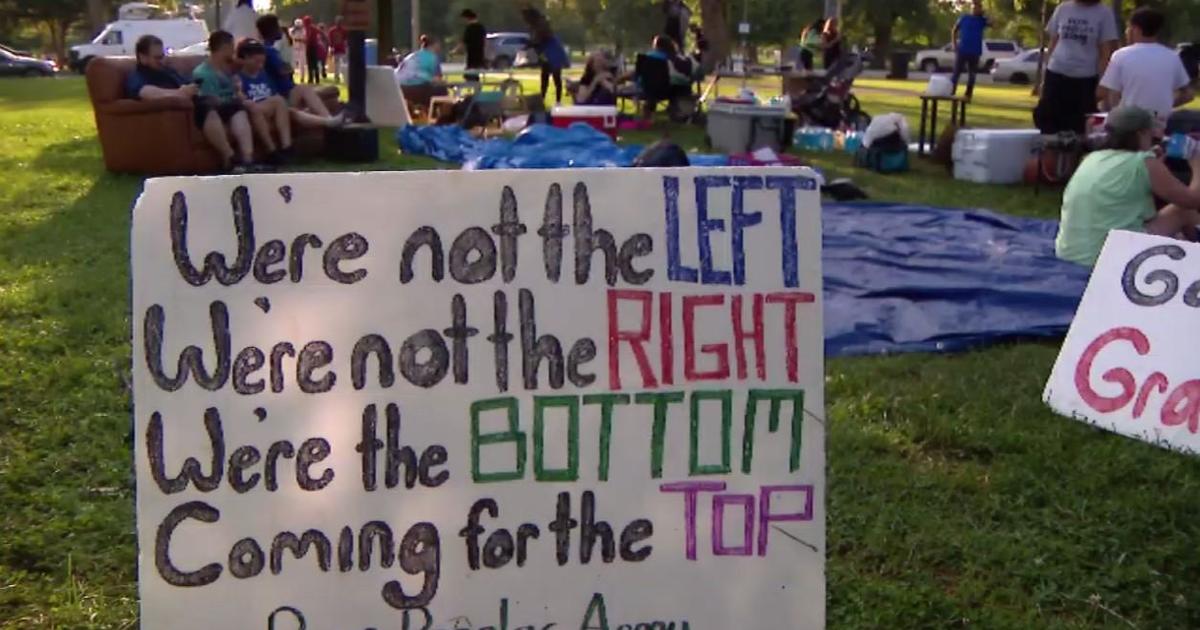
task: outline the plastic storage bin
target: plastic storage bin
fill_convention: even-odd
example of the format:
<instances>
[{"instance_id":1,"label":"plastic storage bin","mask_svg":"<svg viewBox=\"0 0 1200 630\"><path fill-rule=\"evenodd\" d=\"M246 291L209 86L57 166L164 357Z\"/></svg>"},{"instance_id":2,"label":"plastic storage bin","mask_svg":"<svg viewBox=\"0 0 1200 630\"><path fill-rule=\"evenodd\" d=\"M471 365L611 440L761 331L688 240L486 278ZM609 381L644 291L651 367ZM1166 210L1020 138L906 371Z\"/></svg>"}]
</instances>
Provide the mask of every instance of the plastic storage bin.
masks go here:
<instances>
[{"instance_id":1,"label":"plastic storage bin","mask_svg":"<svg viewBox=\"0 0 1200 630\"><path fill-rule=\"evenodd\" d=\"M554 127L566 128L575 123L584 123L606 134L615 139L617 134L617 122L618 110L616 106L555 106L551 112L551 122Z\"/></svg>"},{"instance_id":2,"label":"plastic storage bin","mask_svg":"<svg viewBox=\"0 0 1200 630\"><path fill-rule=\"evenodd\" d=\"M1033 153L1040 134L1037 130L996 130L967 129L958 131L953 147L954 175L956 179L979 183L1010 184L1022 181L1026 163Z\"/></svg>"},{"instance_id":3,"label":"plastic storage bin","mask_svg":"<svg viewBox=\"0 0 1200 630\"><path fill-rule=\"evenodd\" d=\"M713 149L723 153L732 154L751 152L767 146L778 153L791 145L794 120L790 119L788 110L783 107L727 103L718 101L710 106L707 118L707 134Z\"/></svg>"}]
</instances>

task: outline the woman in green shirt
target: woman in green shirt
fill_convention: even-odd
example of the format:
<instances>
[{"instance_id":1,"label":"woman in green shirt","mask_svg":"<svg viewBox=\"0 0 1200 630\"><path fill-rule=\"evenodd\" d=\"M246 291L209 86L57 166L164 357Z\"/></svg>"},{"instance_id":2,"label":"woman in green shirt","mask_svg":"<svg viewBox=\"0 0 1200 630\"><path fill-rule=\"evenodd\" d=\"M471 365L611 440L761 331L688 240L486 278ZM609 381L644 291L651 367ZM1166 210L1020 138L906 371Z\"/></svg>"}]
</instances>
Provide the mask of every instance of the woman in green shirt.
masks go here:
<instances>
[{"instance_id":1,"label":"woman in green shirt","mask_svg":"<svg viewBox=\"0 0 1200 630\"><path fill-rule=\"evenodd\" d=\"M800 35L801 47L801 63L804 70L811 71L814 66L815 55L822 50L822 33L825 23L824 19L817 19L805 28Z\"/></svg>"},{"instance_id":2,"label":"woman in green shirt","mask_svg":"<svg viewBox=\"0 0 1200 630\"><path fill-rule=\"evenodd\" d=\"M1109 114L1106 127L1109 135L1108 149L1091 153L1082 162L1066 188L1061 213L1061 223L1056 242L1056 253L1059 258L1089 266L1094 266L1109 230L1127 230L1173 237L1180 236L1193 239L1200 217L1200 155L1190 159L1193 174L1190 186L1184 186L1166 167L1153 150L1155 120L1150 113L1135 107L1119 107ZM1155 195L1169 204L1161 209L1155 210Z\"/></svg>"}]
</instances>

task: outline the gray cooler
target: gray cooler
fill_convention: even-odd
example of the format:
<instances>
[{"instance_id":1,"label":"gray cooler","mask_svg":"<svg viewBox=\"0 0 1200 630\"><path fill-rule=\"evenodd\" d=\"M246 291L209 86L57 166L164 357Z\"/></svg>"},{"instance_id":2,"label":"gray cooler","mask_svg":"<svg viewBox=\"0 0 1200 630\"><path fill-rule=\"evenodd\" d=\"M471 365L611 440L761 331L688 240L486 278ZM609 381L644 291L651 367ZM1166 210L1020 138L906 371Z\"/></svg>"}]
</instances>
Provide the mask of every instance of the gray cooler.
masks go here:
<instances>
[{"instance_id":1,"label":"gray cooler","mask_svg":"<svg viewBox=\"0 0 1200 630\"><path fill-rule=\"evenodd\" d=\"M794 123L785 107L732 103L717 101L709 107L707 115L707 135L713 149L723 153L732 154L751 152L767 146L778 153L791 145Z\"/></svg>"}]
</instances>

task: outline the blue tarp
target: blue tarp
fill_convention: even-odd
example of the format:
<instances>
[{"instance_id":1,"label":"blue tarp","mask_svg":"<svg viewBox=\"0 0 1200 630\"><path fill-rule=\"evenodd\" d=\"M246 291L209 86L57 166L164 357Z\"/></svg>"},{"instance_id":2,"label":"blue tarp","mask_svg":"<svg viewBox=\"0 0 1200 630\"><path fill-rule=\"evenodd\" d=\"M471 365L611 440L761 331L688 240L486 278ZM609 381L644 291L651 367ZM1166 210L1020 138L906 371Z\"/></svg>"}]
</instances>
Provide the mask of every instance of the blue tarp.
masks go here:
<instances>
[{"instance_id":1,"label":"blue tarp","mask_svg":"<svg viewBox=\"0 0 1200 630\"><path fill-rule=\"evenodd\" d=\"M902 352L932 352L958 350L1004 339L1063 335L1069 326L1087 280L1089 269L1055 259L1052 245L1058 222L1008 217L984 211L966 211L891 204L857 203L824 205L825 328L827 355L838 356ZM398 138L403 151L464 164L464 169L628 166L642 147L619 146L605 135L580 124L565 130L539 125L527 129L515 140L478 140L457 126L404 128ZM691 156L695 165L724 165L719 157Z\"/></svg>"},{"instance_id":2,"label":"blue tarp","mask_svg":"<svg viewBox=\"0 0 1200 630\"><path fill-rule=\"evenodd\" d=\"M826 204L823 211L826 350L832 356L901 352L958 350L1008 338L1060 336L1067 332L1091 270L1055 258L1053 242L1058 222L1010 217L984 211L967 211L877 203Z\"/></svg>"},{"instance_id":3,"label":"blue tarp","mask_svg":"<svg viewBox=\"0 0 1200 630\"><path fill-rule=\"evenodd\" d=\"M638 145L618 145L608 136L587 125L576 123L565 129L542 125L533 125L524 130L513 140L499 138L490 140L477 139L464 129L456 125L430 126L406 126L397 132L397 143L405 153L428 156L441 161L461 163L466 170L538 168L585 168L630 166L643 147ZM728 164L728 157L694 154L688 157L695 166L723 166Z\"/></svg>"}]
</instances>

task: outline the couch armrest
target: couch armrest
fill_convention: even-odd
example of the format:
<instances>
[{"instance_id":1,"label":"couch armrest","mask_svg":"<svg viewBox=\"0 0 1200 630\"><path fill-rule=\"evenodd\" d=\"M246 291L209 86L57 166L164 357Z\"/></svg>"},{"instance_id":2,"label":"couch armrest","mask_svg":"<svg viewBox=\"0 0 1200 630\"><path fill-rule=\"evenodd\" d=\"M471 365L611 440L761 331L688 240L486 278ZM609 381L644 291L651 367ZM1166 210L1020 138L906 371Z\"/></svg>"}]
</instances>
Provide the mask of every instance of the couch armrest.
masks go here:
<instances>
[{"instance_id":1,"label":"couch armrest","mask_svg":"<svg viewBox=\"0 0 1200 630\"><path fill-rule=\"evenodd\" d=\"M192 111L193 105L191 99L179 98L159 98L161 99L142 100L122 99L106 103L99 103L95 104L97 115L132 115L170 111Z\"/></svg>"},{"instance_id":2,"label":"couch armrest","mask_svg":"<svg viewBox=\"0 0 1200 630\"><path fill-rule=\"evenodd\" d=\"M126 101L130 105L114 102L120 109L119 113L96 112L98 133L106 165L109 171L151 174L168 174L191 173L196 171L193 153L194 147L199 141L199 131L194 125L190 102L184 107L177 103L173 109L160 109L156 111L122 111L129 109L138 109L145 104L161 105L157 102Z\"/></svg>"}]
</instances>

